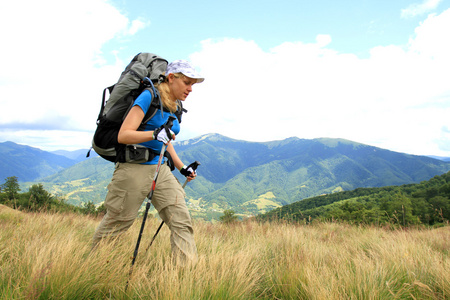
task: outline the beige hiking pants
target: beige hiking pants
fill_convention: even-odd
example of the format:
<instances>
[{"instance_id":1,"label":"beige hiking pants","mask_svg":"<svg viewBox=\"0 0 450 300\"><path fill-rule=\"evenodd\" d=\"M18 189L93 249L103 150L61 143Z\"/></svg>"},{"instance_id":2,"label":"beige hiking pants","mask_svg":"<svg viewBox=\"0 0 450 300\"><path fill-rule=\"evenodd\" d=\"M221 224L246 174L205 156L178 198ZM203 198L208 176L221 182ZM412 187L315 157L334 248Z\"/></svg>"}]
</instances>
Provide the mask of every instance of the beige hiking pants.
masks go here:
<instances>
[{"instance_id":1,"label":"beige hiking pants","mask_svg":"<svg viewBox=\"0 0 450 300\"><path fill-rule=\"evenodd\" d=\"M138 211L150 190L157 165L146 165L127 163L117 163L111 182L108 186L108 193L105 200L105 205L107 212L94 233L92 244L94 248L102 238L109 237L114 237L128 230L138 215ZM163 164L160 169L151 202L157 210L161 218L171 231L170 239L173 258L181 263L187 260L195 261L197 258L197 251L193 235L193 230L190 215L185 202L185 193L181 185L172 173L167 165Z\"/></svg>"}]
</instances>

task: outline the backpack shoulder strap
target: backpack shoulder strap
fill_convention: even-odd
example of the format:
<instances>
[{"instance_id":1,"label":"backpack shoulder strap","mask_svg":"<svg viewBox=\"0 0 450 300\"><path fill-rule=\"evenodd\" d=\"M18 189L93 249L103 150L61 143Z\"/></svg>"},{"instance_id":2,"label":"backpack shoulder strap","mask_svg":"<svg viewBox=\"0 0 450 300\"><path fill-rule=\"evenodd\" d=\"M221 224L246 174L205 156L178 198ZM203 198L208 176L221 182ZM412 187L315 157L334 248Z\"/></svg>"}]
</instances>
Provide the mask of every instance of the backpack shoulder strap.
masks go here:
<instances>
[{"instance_id":1,"label":"backpack shoulder strap","mask_svg":"<svg viewBox=\"0 0 450 300\"><path fill-rule=\"evenodd\" d=\"M176 112L175 113L176 116L180 124L182 120L182 115L183 113L187 113L187 110L184 108L183 107L182 101L178 100L177 99L178 108Z\"/></svg>"},{"instance_id":2,"label":"backpack shoulder strap","mask_svg":"<svg viewBox=\"0 0 450 300\"><path fill-rule=\"evenodd\" d=\"M152 99L151 103L147 111L139 128L139 130L143 130L143 127L144 129L146 123L151 120L158 110L160 108L161 104L159 93L157 89L153 90L152 88L145 88L151 93Z\"/></svg>"},{"instance_id":3,"label":"backpack shoulder strap","mask_svg":"<svg viewBox=\"0 0 450 300\"><path fill-rule=\"evenodd\" d=\"M156 89L153 90L152 88L145 88L150 92L152 96L152 100L149 108L147 111L139 128L139 130L143 130L143 129L148 121L155 116L155 115L159 108L161 111L168 111L167 109L163 108L162 102L160 98L159 91ZM182 101L178 100L177 99L178 107L178 108L175 114L180 124L182 119L182 114L187 112L187 111L184 107L183 109Z\"/></svg>"},{"instance_id":4,"label":"backpack shoulder strap","mask_svg":"<svg viewBox=\"0 0 450 300\"><path fill-rule=\"evenodd\" d=\"M104 89L102 99L102 103L101 108L99 114L97 118L97 122L99 122L103 115L104 110L106 105L106 92L108 89L110 95L111 93L114 88L115 84L114 85L107 87Z\"/></svg>"}]
</instances>

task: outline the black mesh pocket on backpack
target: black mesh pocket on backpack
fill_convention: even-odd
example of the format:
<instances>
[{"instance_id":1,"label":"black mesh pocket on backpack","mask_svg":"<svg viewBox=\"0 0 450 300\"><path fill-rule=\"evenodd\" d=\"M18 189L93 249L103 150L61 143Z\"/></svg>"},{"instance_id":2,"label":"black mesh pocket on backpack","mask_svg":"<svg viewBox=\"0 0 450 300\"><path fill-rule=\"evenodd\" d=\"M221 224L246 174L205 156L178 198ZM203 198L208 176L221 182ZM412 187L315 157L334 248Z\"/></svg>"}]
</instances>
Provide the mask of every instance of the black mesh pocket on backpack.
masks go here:
<instances>
[{"instance_id":1,"label":"black mesh pocket on backpack","mask_svg":"<svg viewBox=\"0 0 450 300\"><path fill-rule=\"evenodd\" d=\"M149 151L149 149L141 145L126 145L124 150L125 162L132 163L143 163L153 159L155 157L154 156L153 152Z\"/></svg>"}]
</instances>

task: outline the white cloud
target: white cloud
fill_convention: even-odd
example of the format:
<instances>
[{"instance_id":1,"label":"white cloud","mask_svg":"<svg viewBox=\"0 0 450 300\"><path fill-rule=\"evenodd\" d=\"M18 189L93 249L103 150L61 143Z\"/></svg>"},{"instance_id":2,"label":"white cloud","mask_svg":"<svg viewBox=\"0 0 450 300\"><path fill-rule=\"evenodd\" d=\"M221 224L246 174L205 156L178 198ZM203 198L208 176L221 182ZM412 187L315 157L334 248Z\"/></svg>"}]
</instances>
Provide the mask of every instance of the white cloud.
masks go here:
<instances>
[{"instance_id":1,"label":"white cloud","mask_svg":"<svg viewBox=\"0 0 450 300\"><path fill-rule=\"evenodd\" d=\"M138 19L131 21L131 25L128 31L129 34L132 35L136 34L139 31L147 27L150 23L143 20Z\"/></svg>"},{"instance_id":2,"label":"white cloud","mask_svg":"<svg viewBox=\"0 0 450 300\"><path fill-rule=\"evenodd\" d=\"M446 151L449 152L450 152L450 130L448 126L443 126L441 129L441 133L439 137L436 138L436 142L441 149Z\"/></svg>"},{"instance_id":3,"label":"white cloud","mask_svg":"<svg viewBox=\"0 0 450 300\"><path fill-rule=\"evenodd\" d=\"M201 85L194 87L194 92L184 105L190 110L185 119L183 128L189 128L188 134L200 134L208 132L218 132L234 138L258 141L268 141L294 136L305 138L330 137L345 138L393 150L416 154L441 154L450 155L448 134L443 134L442 127L450 128L450 89L448 85L449 55L447 39L442 38L450 35L450 9L438 16L431 16L417 28L415 37L405 46L376 47L372 49L370 58L362 59L350 54L339 53L329 48L331 38L318 36L315 43L285 43L265 52L252 41L236 39L212 40L204 41L202 50L191 57L192 61L199 66L206 79Z\"/></svg>"},{"instance_id":4,"label":"white cloud","mask_svg":"<svg viewBox=\"0 0 450 300\"><path fill-rule=\"evenodd\" d=\"M64 149L69 151L89 148L92 137L92 132L65 130L39 130L39 131L28 129L22 130L0 130L0 132L2 139L0 142L7 141L14 141L15 143L22 144L43 149L47 151L52 151Z\"/></svg>"},{"instance_id":5,"label":"white cloud","mask_svg":"<svg viewBox=\"0 0 450 300\"><path fill-rule=\"evenodd\" d=\"M447 37L450 33L450 9L438 15L430 15L416 30L408 45L394 45L372 48L369 59L361 59L354 55L333 50L331 35L318 35L314 43L293 42L283 43L266 52L253 41L238 39L211 39L203 41L200 51L191 55L192 61L206 78L205 82L196 86L184 105L189 111L183 120L182 130L179 140L211 132L217 132L233 138L257 141L267 141L296 136L303 138L331 137L348 139L397 151L418 154L450 155L450 135L446 129L450 128L450 90L447 73L450 68L450 47ZM84 0L76 2L52 0L0 4L0 27L12 29L4 32L2 44L12 46L0 48L0 135L2 140L9 139L28 144L54 150L58 148L75 149L89 147L100 104L102 88L115 82L127 62L122 61L118 52L102 53L104 43L128 37L150 24L143 19L130 20L103 0ZM106 61L106 55L117 57L114 63Z\"/></svg>"},{"instance_id":6,"label":"white cloud","mask_svg":"<svg viewBox=\"0 0 450 300\"><path fill-rule=\"evenodd\" d=\"M126 37L149 25L141 20L130 20L105 0L82 0L78 1L58 0L31 1L2 1L0 5L0 26L2 30L2 45L9 45L0 48L0 128L20 127L37 130L42 129L37 125L45 123L44 128L49 128L51 120L59 120L53 123L55 128L76 131L87 131L95 129L95 122L100 106L102 88L115 82L123 69L124 63L116 58L116 63L107 65L103 55L111 53L102 53L102 46L113 38ZM2 138L6 137L6 129L2 129ZM90 140L86 140L85 147L89 146ZM73 142L77 147L81 145L69 140L64 142ZM40 133L36 130L35 135Z\"/></svg>"},{"instance_id":7,"label":"white cloud","mask_svg":"<svg viewBox=\"0 0 450 300\"><path fill-rule=\"evenodd\" d=\"M409 6L405 9L401 9L401 17L404 18L409 18L428 13L432 11L437 8L437 6L443 1L441 0L425 0L421 3L416 3Z\"/></svg>"},{"instance_id":8,"label":"white cloud","mask_svg":"<svg viewBox=\"0 0 450 300\"><path fill-rule=\"evenodd\" d=\"M450 30L450 9L448 9L439 15L430 15L420 26L415 29L415 37L410 40L410 45L409 45L411 52L429 59L450 62L450 40L448 37Z\"/></svg>"},{"instance_id":9,"label":"white cloud","mask_svg":"<svg viewBox=\"0 0 450 300\"><path fill-rule=\"evenodd\" d=\"M324 47L331 43L332 40L330 35L320 34L316 37L317 46L318 45L320 47Z\"/></svg>"}]
</instances>

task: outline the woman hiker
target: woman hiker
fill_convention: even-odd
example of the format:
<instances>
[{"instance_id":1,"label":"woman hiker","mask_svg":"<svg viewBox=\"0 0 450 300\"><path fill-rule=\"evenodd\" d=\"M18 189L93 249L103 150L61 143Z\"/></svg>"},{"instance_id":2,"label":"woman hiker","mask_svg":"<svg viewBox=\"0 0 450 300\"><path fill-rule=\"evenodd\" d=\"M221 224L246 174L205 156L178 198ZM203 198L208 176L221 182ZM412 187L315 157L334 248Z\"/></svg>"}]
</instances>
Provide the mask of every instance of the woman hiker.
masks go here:
<instances>
[{"instance_id":1,"label":"woman hiker","mask_svg":"<svg viewBox=\"0 0 450 300\"><path fill-rule=\"evenodd\" d=\"M179 120L174 120L170 132L163 129L170 116L174 116L177 109L177 100L185 101L192 90L193 85L204 81L189 62L184 60L177 60L168 65L163 82L155 87L159 90L162 103L165 109L162 116L160 110L148 121L144 131L137 131L152 101L152 94L147 89L136 99L134 105L125 118L118 135L118 141L122 144L141 144L157 153L161 151L163 144L167 144L167 150L172 158L174 166L190 181L196 178L196 171L186 166L179 158L170 140L175 138L175 134L179 134L180 128ZM114 237L128 230L138 215L138 211L152 187L152 183L158 162L159 154L152 160L141 164L131 163L116 163L114 174L108 188L108 192L104 202L107 212L98 226L93 236L92 245L94 249L101 239L107 237ZM191 219L185 201L185 192L167 164L161 164L151 202L171 231L170 239L173 259L177 262L197 261L197 251L194 239Z\"/></svg>"}]
</instances>

